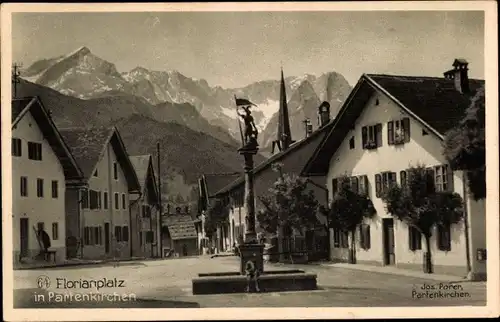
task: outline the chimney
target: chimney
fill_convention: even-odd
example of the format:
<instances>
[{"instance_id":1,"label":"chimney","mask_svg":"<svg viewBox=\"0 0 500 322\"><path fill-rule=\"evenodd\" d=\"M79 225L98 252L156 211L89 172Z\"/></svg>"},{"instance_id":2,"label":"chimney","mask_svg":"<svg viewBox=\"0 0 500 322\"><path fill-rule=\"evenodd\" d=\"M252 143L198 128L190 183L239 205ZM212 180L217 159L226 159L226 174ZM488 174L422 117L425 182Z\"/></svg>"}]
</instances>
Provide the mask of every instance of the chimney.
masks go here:
<instances>
[{"instance_id":1,"label":"chimney","mask_svg":"<svg viewBox=\"0 0 500 322\"><path fill-rule=\"evenodd\" d=\"M312 125L309 119L307 118L302 122L304 123L305 135L306 138L310 136L312 132Z\"/></svg>"},{"instance_id":2,"label":"chimney","mask_svg":"<svg viewBox=\"0 0 500 322\"><path fill-rule=\"evenodd\" d=\"M468 62L464 59L455 59L453 63L453 69L447 71L444 74L445 79L453 80L455 87L457 91L463 94L469 92L468 66Z\"/></svg>"},{"instance_id":3,"label":"chimney","mask_svg":"<svg viewBox=\"0 0 500 322\"><path fill-rule=\"evenodd\" d=\"M330 119L330 104L326 101L325 101L321 103L321 104L318 108L318 126L321 127L329 123Z\"/></svg>"}]
</instances>

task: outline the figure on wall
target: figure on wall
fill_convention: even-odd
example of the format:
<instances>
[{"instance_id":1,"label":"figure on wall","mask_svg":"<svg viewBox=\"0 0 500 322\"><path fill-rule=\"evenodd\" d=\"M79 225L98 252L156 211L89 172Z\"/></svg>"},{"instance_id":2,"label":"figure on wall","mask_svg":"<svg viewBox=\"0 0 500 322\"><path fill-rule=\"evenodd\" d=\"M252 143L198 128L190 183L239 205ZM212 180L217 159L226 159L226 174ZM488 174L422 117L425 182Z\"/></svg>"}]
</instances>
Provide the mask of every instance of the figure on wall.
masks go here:
<instances>
[{"instance_id":1,"label":"figure on wall","mask_svg":"<svg viewBox=\"0 0 500 322\"><path fill-rule=\"evenodd\" d=\"M242 118L245 126L244 132L241 131L241 123L240 126L240 132L242 141L244 148L251 149L255 149L258 145L257 141L258 135L258 131L256 126L252 115L250 110L251 106L256 106L255 104L246 99L237 98L235 97L237 112L238 116ZM240 113L239 108L243 108L244 113Z\"/></svg>"}]
</instances>

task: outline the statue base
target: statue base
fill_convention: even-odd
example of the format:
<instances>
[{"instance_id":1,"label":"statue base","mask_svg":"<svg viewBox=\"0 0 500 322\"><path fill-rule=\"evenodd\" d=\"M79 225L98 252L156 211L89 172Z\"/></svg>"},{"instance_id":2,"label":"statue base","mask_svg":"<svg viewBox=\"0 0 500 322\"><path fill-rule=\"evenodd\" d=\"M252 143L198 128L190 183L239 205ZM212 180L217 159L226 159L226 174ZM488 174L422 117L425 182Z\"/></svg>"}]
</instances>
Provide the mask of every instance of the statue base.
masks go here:
<instances>
[{"instance_id":1,"label":"statue base","mask_svg":"<svg viewBox=\"0 0 500 322\"><path fill-rule=\"evenodd\" d=\"M252 244L246 243L239 246L240 262L240 275L246 275L245 267L247 262L251 260L254 264L254 266L260 273L264 273L263 257L263 252L265 245L261 244Z\"/></svg>"}]
</instances>

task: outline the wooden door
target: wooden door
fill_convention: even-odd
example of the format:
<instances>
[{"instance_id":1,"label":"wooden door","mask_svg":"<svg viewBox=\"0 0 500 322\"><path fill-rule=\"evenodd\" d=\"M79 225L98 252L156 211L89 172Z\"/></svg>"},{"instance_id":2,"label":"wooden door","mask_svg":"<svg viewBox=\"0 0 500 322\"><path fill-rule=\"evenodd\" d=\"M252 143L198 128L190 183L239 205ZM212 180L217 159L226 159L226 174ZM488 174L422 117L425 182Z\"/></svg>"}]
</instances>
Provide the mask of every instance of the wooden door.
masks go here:
<instances>
[{"instance_id":1,"label":"wooden door","mask_svg":"<svg viewBox=\"0 0 500 322\"><path fill-rule=\"evenodd\" d=\"M29 219L27 218L20 218L20 258L28 256L29 244Z\"/></svg>"}]
</instances>

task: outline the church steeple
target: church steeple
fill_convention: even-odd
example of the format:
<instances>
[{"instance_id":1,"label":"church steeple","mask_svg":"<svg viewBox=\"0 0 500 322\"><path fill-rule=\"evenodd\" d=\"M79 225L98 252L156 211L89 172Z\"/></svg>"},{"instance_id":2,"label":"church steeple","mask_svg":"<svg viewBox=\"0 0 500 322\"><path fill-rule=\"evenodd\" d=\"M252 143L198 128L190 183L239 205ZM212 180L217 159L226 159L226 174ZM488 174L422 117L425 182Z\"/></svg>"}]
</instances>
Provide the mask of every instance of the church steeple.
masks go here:
<instances>
[{"instance_id":1,"label":"church steeple","mask_svg":"<svg viewBox=\"0 0 500 322\"><path fill-rule=\"evenodd\" d=\"M273 153L275 149L275 145L278 145L279 150L286 150L293 143L291 135L289 116L287 104L286 90L283 72L283 70L281 67L280 97L279 116L278 123L277 140L273 142Z\"/></svg>"}]
</instances>

